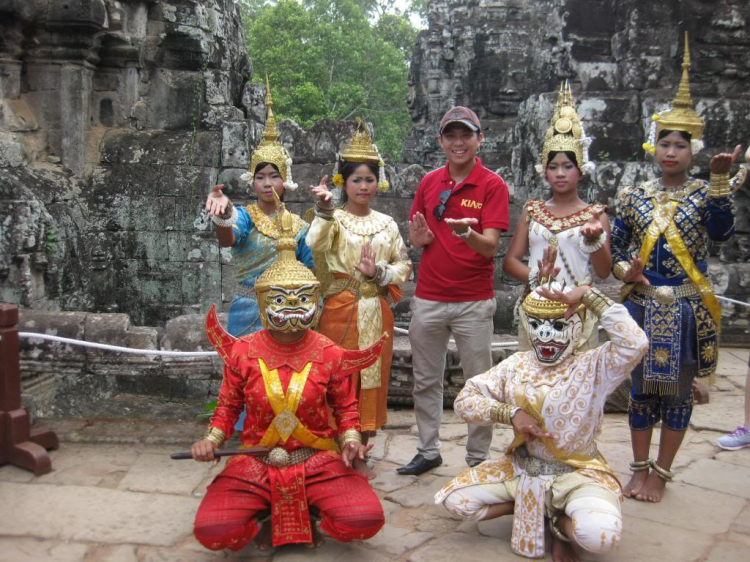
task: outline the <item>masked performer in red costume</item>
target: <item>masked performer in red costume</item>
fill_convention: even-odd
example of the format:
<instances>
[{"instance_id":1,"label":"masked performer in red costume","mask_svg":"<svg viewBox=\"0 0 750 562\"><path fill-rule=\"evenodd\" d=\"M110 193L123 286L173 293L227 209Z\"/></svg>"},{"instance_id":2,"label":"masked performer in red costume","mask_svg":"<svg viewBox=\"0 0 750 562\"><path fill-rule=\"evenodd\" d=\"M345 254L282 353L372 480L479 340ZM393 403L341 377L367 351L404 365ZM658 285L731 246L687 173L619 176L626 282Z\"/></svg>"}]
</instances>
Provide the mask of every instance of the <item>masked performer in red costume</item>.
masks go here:
<instances>
[{"instance_id":1,"label":"masked performer in red costume","mask_svg":"<svg viewBox=\"0 0 750 562\"><path fill-rule=\"evenodd\" d=\"M322 530L341 542L372 538L385 523L381 503L365 478L350 466L355 458L363 459L367 449L362 445L356 393L350 374L375 363L383 346L384 336L368 349L347 351L310 329L318 318L319 284L312 272L296 260L291 216L278 201L281 236L277 245L279 258L254 284L265 329L235 340L220 325L213 308L209 314L206 327L209 338L225 362L224 376L215 412L204 438L193 445L191 453L197 461L212 461L217 450L231 434L244 405L248 415L240 438L243 447L262 446L272 450L264 457L234 456L209 487L196 515L194 533L198 541L209 549L241 550L259 531L258 515L270 510L272 544L313 543L313 527L309 512L311 508L320 513ZM330 428L326 405L332 409L338 432Z\"/></svg>"}]
</instances>

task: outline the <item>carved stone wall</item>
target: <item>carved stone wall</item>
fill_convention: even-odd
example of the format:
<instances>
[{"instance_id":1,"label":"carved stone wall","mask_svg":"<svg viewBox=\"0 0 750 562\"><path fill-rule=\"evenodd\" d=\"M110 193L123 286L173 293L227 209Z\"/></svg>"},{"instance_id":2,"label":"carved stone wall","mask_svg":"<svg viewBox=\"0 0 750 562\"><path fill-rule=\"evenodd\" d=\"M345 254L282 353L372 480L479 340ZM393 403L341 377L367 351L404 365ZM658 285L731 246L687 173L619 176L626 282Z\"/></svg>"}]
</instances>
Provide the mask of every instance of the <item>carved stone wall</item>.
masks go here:
<instances>
[{"instance_id":1,"label":"carved stone wall","mask_svg":"<svg viewBox=\"0 0 750 562\"><path fill-rule=\"evenodd\" d=\"M690 33L692 95L699 111L706 119L706 149L698 155L692 174L707 178L709 156L750 140L750 59L746 56L750 40L750 4L737 0L669 0L657 3L634 0L487 0L433 0L430 5L429 28L418 35L409 78L409 106L414 125L405 146L404 160L432 169L445 161L436 139L437 127L444 112L453 105L467 105L479 114L486 138L479 157L506 179L514 199L511 209L511 224L516 225L523 203L530 198L549 197L547 184L534 171L543 136L547 130L560 81L570 81L587 134L594 137L590 155L598 166L595 174L580 185L582 199L609 204L613 213L616 189L654 176L658 170L645 157L642 148L653 112L663 109L673 98L680 78L684 30ZM737 197L737 236L713 252L711 279L720 294L744 298L748 293L743 264L750 258L750 224L747 213L747 186ZM725 304L724 335L746 333L750 327L748 309ZM498 275L498 294L507 319L519 285ZM512 232L503 236L496 264L502 259Z\"/></svg>"},{"instance_id":2,"label":"carved stone wall","mask_svg":"<svg viewBox=\"0 0 750 562\"><path fill-rule=\"evenodd\" d=\"M231 301L235 268L228 251L219 248L207 216L202 211L208 188L221 181L236 204L252 200L246 183L239 181L265 122L265 86L253 82L238 10L233 0L72 0L64 2L0 0L0 300L32 308L128 313L136 324L156 326L182 314L205 312L211 304ZM295 161L294 177L303 188L285 197L292 211L302 213L313 205L307 186L330 174L335 157L351 136L354 124L322 121L306 132L293 122L281 121L282 142L289 146ZM397 217L404 228L410 198L422 173L418 167L409 167L403 177L390 169L395 188L380 200L377 207Z\"/></svg>"},{"instance_id":3,"label":"carved stone wall","mask_svg":"<svg viewBox=\"0 0 750 562\"><path fill-rule=\"evenodd\" d=\"M111 397L119 396L117 403L123 403L122 396L147 397L151 404L148 408L154 409L156 401L187 403L188 413L173 407L173 415L192 417L200 413L202 405L217 396L222 380L223 363L219 357L181 358L123 354L80 347L32 338L21 338L21 356L22 390L36 416L49 417L106 416ZM209 351L213 349L205 334L203 315L185 315L169 320L163 328L133 326L125 313L49 312L26 309L21 312L19 331L34 332L146 350ZM393 371L389 387L389 405L412 405L413 377L409 341L405 336L396 336L394 343ZM465 383L457 350L453 346L449 351L445 373L445 406L449 407ZM505 359L512 350L505 348L492 350L495 362ZM222 314L219 319L226 324L226 315Z\"/></svg>"},{"instance_id":4,"label":"carved stone wall","mask_svg":"<svg viewBox=\"0 0 750 562\"><path fill-rule=\"evenodd\" d=\"M200 303L220 299L220 255L199 217L203 197L222 169L245 163L251 133L257 130L256 108L244 106L252 98L251 67L245 50L238 9L232 0L117 1L113 0L23 1L1 0L0 5L0 235L0 300L40 309L98 310L130 313L138 324L158 325L179 314L201 310Z\"/></svg>"}]
</instances>

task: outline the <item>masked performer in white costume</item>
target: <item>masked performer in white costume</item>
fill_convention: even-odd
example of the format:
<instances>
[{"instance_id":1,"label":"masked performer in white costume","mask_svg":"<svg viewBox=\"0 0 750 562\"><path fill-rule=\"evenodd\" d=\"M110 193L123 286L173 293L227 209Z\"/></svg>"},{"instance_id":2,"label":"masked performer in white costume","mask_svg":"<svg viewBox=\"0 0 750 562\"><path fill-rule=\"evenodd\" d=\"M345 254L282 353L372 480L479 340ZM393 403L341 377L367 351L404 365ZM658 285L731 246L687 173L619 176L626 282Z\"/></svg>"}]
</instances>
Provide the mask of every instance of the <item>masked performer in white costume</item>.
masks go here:
<instances>
[{"instance_id":1,"label":"masked performer in white costume","mask_svg":"<svg viewBox=\"0 0 750 562\"><path fill-rule=\"evenodd\" d=\"M595 288L581 285L568 292L556 284L543 286L530 293L522 304L522 319L531 340L532 350L515 354L483 374L468 380L453 405L458 416L470 423L489 425L496 423L512 425L517 435L503 458L487 461L462 473L436 494L436 503L442 503L451 513L473 520L485 520L512 513L514 517L511 545L514 552L525 557L544 557L545 516L550 518L553 560L557 562L577 560L570 541L589 551L603 554L613 548L621 537L621 486L597 448L595 439L601 423L606 398L629 374L647 350L648 339L622 305L614 303ZM593 313L610 336L610 342L589 351L577 353L586 317Z\"/></svg>"}]
</instances>

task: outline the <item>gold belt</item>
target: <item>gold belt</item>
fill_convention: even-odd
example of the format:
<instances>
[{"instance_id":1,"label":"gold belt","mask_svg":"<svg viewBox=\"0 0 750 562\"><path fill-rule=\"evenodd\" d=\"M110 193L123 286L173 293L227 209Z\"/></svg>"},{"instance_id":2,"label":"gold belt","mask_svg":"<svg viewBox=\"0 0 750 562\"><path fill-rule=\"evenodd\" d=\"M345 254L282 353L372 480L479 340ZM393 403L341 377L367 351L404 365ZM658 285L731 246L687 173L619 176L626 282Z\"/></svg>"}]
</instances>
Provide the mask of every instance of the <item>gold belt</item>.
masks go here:
<instances>
[{"instance_id":1,"label":"gold belt","mask_svg":"<svg viewBox=\"0 0 750 562\"><path fill-rule=\"evenodd\" d=\"M639 284L634 287L634 292L645 297L654 299L660 303L666 305L671 305L679 298L683 298L695 296L699 296L699 292L696 286L691 283L686 283L678 286L650 286Z\"/></svg>"},{"instance_id":2,"label":"gold belt","mask_svg":"<svg viewBox=\"0 0 750 562\"><path fill-rule=\"evenodd\" d=\"M266 455L258 458L264 463L277 468L280 468L301 463L317 453L321 452L321 450L307 447L297 449L291 452L291 453L280 447L275 447Z\"/></svg>"},{"instance_id":3,"label":"gold belt","mask_svg":"<svg viewBox=\"0 0 750 562\"><path fill-rule=\"evenodd\" d=\"M360 281L352 277L344 278L333 278L325 293L324 298L334 296L346 290L351 291L359 297L373 297L386 295L386 288L378 285L370 281Z\"/></svg>"}]
</instances>

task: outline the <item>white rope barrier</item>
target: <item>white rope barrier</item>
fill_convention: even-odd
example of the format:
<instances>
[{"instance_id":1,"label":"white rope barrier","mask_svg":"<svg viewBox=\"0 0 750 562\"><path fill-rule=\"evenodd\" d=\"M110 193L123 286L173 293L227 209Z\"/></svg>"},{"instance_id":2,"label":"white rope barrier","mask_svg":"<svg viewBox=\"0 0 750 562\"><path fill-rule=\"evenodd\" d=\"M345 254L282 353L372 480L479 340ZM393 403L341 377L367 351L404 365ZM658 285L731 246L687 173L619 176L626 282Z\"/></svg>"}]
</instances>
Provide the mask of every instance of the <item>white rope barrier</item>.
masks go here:
<instances>
[{"instance_id":1,"label":"white rope barrier","mask_svg":"<svg viewBox=\"0 0 750 562\"><path fill-rule=\"evenodd\" d=\"M518 347L518 342L492 342L491 347L495 348L514 347ZM408 335L408 330L401 328L395 327L394 330L395 333L404 335ZM450 340L451 343L455 344L455 341L452 337Z\"/></svg>"},{"instance_id":2,"label":"white rope barrier","mask_svg":"<svg viewBox=\"0 0 750 562\"><path fill-rule=\"evenodd\" d=\"M735 304L742 305L740 306L750 307L750 303L740 301L726 297L716 295L718 299L721 300Z\"/></svg>"},{"instance_id":3,"label":"white rope barrier","mask_svg":"<svg viewBox=\"0 0 750 562\"><path fill-rule=\"evenodd\" d=\"M32 338L103 350L122 353L140 355L152 355L168 357L210 357L219 355L214 351L188 352L180 351L160 350L138 349L91 342L46 334L30 332L18 332L19 337ZM518 342L492 342L491 348L505 348L518 347ZM717 295L718 299L724 301L743 306L750 307L750 303L745 302ZM408 330L402 328L394 327L394 332L398 334L408 335ZM455 340L451 337L450 342L455 344Z\"/></svg>"},{"instance_id":4,"label":"white rope barrier","mask_svg":"<svg viewBox=\"0 0 750 562\"><path fill-rule=\"evenodd\" d=\"M191 352L160 350L138 349L84 341L52 335L29 332L18 332L19 337L33 338L98 349L129 354L144 355L154 355L170 357L205 357L216 356L219 354L215 351L195 352Z\"/></svg>"},{"instance_id":5,"label":"white rope barrier","mask_svg":"<svg viewBox=\"0 0 750 562\"><path fill-rule=\"evenodd\" d=\"M30 332L18 332L19 337L52 341L72 345L128 354L141 355L152 355L168 357L210 357L219 355L215 351L193 352L162 350L138 349L73 339L53 335ZM518 342L496 342L491 344L493 348L508 347L518 347ZM400 328L394 328L395 333L408 334L407 330Z\"/></svg>"}]
</instances>

